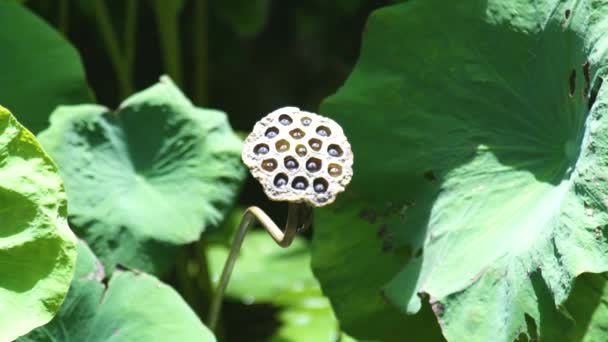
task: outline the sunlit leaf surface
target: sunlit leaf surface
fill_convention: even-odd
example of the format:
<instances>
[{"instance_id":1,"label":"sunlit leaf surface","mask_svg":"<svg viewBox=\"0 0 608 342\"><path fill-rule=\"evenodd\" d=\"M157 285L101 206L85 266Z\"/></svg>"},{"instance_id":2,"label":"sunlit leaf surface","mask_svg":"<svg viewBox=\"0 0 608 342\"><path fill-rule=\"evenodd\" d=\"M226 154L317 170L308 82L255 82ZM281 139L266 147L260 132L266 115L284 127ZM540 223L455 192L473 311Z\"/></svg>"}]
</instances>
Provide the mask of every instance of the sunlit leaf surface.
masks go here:
<instances>
[{"instance_id":1,"label":"sunlit leaf surface","mask_svg":"<svg viewBox=\"0 0 608 342\"><path fill-rule=\"evenodd\" d=\"M567 338L562 332L571 322L558 308L566 300L575 277L584 272L608 271L606 229L608 222L608 90L600 84L606 75L608 39L608 3L600 1L412 1L379 10L369 20L359 63L343 88L325 101L320 111L341 123L353 146L355 175L349 196L316 216L313 256L314 268L346 331L357 337L401 341L416 334L416 320L422 320L419 310L432 309L448 341L511 341L519 335L553 341Z\"/></svg>"}]
</instances>

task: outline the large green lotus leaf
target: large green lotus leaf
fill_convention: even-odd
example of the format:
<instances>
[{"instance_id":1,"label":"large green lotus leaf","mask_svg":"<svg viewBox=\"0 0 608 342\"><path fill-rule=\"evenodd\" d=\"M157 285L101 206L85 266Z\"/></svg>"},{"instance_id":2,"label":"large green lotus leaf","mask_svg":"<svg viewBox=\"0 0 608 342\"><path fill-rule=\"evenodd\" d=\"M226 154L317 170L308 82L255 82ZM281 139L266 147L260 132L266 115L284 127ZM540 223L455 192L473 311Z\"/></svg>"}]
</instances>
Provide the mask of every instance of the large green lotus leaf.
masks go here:
<instances>
[{"instance_id":1,"label":"large green lotus leaf","mask_svg":"<svg viewBox=\"0 0 608 342\"><path fill-rule=\"evenodd\" d=\"M28 131L4 108L0 106L0 341L10 341L51 320L58 310L68 290L70 282L73 276L76 257L76 246L75 239L67 224L66 196L56 166L44 152L32 133Z\"/></svg>"},{"instance_id":2,"label":"large green lotus leaf","mask_svg":"<svg viewBox=\"0 0 608 342\"><path fill-rule=\"evenodd\" d=\"M175 290L150 275L128 271L115 271L106 286L102 281L105 276L103 267L85 243L78 244L78 257L76 275L64 304L59 313L49 324L33 331L17 341L24 342L69 341L117 341L195 341L208 342L215 341L213 334L204 326L196 315Z\"/></svg>"},{"instance_id":3,"label":"large green lotus leaf","mask_svg":"<svg viewBox=\"0 0 608 342\"><path fill-rule=\"evenodd\" d=\"M238 259L226 292L227 297L239 300L246 304L272 304L281 308L277 318L281 324L270 340L274 341L306 342L311 341L336 341L340 334L339 326L328 299L323 296L310 268L310 256L306 242L298 237L289 248L280 248L265 231L256 231L248 233ZM214 285L217 286L229 249L221 245L211 245L207 252L210 266L210 272ZM343 335L342 341L349 341L347 336Z\"/></svg>"},{"instance_id":4,"label":"large green lotus leaf","mask_svg":"<svg viewBox=\"0 0 608 342\"><path fill-rule=\"evenodd\" d=\"M0 21L5 29L0 30L0 103L12 110L22 124L35 133L47 127L50 113L59 105L88 102L92 99L86 82L84 70L77 51L56 31L21 5L12 1L0 1Z\"/></svg>"},{"instance_id":5,"label":"large green lotus leaf","mask_svg":"<svg viewBox=\"0 0 608 342\"><path fill-rule=\"evenodd\" d=\"M70 222L78 235L84 238L109 269L118 264L157 273L165 269L171 263L175 246L197 240L202 231L219 224L232 205L244 176L244 170L240 161L241 140L233 133L223 112L194 107L168 78L162 78L161 82L127 99L115 113L101 106L85 105L61 107L52 114L50 127L39 135L41 142L58 164L68 193Z\"/></svg>"},{"instance_id":6,"label":"large green lotus leaf","mask_svg":"<svg viewBox=\"0 0 608 342\"><path fill-rule=\"evenodd\" d=\"M430 304L446 338L455 341L511 341L519 335L546 340L561 340L560 329L571 323L561 311L575 277L584 272L608 271L606 229L608 222L608 113L606 87L601 87L601 77L606 75L608 39L608 3L600 1L520 1L482 0L464 1L414 0L377 11L368 22L359 63L343 88L323 103L321 111L343 125L356 157L355 176L349 193L332 208L318 212L313 247L313 266L346 331L357 337L403 341L420 315L410 316Z\"/></svg>"}]
</instances>

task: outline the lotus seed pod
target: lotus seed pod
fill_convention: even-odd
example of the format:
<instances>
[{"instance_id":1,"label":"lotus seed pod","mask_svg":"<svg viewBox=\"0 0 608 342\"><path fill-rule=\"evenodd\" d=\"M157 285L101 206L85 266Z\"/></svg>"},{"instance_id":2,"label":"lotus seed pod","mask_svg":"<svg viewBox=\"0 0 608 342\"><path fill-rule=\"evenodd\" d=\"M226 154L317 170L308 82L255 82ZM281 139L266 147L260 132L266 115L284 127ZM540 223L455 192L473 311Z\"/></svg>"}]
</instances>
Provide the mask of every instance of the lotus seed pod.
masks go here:
<instances>
[{"instance_id":1,"label":"lotus seed pod","mask_svg":"<svg viewBox=\"0 0 608 342\"><path fill-rule=\"evenodd\" d=\"M302 111L295 107L284 107L269 114L256 123L250 135L246 138L242 158L255 178L260 182L267 196L272 200L305 203L314 207L319 207L332 203L338 193L342 192L351 180L353 159L351 147L345 136L341 127L333 120L313 113Z\"/></svg>"}]
</instances>

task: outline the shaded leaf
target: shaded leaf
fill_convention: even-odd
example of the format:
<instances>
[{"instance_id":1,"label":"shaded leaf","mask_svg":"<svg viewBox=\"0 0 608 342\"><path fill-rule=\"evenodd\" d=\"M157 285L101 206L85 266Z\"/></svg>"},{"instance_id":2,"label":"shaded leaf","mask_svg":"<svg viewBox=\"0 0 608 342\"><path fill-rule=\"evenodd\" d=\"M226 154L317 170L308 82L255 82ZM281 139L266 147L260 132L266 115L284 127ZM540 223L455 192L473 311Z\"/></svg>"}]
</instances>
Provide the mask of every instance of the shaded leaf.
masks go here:
<instances>
[{"instance_id":1,"label":"shaded leaf","mask_svg":"<svg viewBox=\"0 0 608 342\"><path fill-rule=\"evenodd\" d=\"M41 142L57 162L65 182L70 205L69 209L70 221L77 234L85 239L110 270L117 263L130 267L159 273L169 266L176 246L197 240L202 232L221 223L225 214L231 207L244 176L244 170L240 161L241 140L233 133L223 112L194 107L168 78L163 78L161 82L127 99L116 113L100 106L86 105L62 107L52 114L51 127L40 134Z\"/></svg>"},{"instance_id":2,"label":"shaded leaf","mask_svg":"<svg viewBox=\"0 0 608 342\"><path fill-rule=\"evenodd\" d=\"M77 52L61 35L35 15L31 13L24 7L12 1L0 1L0 22L9 29L0 30L0 102L15 113L19 121L30 130L36 133L48 126L49 115L59 105L64 105L87 102L92 100L81 61Z\"/></svg>"},{"instance_id":3,"label":"shaded leaf","mask_svg":"<svg viewBox=\"0 0 608 342\"><path fill-rule=\"evenodd\" d=\"M202 324L197 316L174 290L151 275L126 271L115 271L106 287L102 281L104 277L103 267L88 247L82 241L78 246L78 259L76 275L65 302L58 316L47 325L32 332L17 341L24 342L68 341L170 341L215 341L213 334Z\"/></svg>"},{"instance_id":4,"label":"shaded leaf","mask_svg":"<svg viewBox=\"0 0 608 342\"><path fill-rule=\"evenodd\" d=\"M321 111L343 124L357 160L350 198L343 199L334 209L318 214L313 249L314 268L346 331L357 337L402 340L414 331L407 327L420 316L407 316L430 304L448 340L511 341L521 335L554 341L566 338L562 332L571 323L558 308L565 302L575 277L584 272L608 271L606 229L608 225L607 154L608 122L605 87L600 87L602 76L606 76L608 4L595 1L564 2L492 1L445 2L411 1L377 11L369 20L360 59L353 74L339 92L325 101ZM403 315L381 303L381 292Z\"/></svg>"},{"instance_id":5,"label":"shaded leaf","mask_svg":"<svg viewBox=\"0 0 608 342\"><path fill-rule=\"evenodd\" d=\"M17 122L8 111L0 106L0 333L0 341L9 341L51 320L59 308L68 290L69 284L73 276L76 253L75 239L67 224L66 199L62 183L55 165L42 149L33 135Z\"/></svg>"}]
</instances>

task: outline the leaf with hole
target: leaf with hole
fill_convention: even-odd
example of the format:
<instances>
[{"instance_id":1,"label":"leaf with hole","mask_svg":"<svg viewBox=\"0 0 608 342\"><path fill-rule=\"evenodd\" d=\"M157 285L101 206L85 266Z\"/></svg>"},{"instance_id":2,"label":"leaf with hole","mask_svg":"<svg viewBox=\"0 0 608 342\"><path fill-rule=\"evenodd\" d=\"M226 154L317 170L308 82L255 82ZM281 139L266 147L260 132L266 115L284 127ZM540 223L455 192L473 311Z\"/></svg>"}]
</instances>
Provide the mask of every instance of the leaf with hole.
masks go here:
<instances>
[{"instance_id":1,"label":"leaf with hole","mask_svg":"<svg viewBox=\"0 0 608 342\"><path fill-rule=\"evenodd\" d=\"M85 105L61 107L51 116L51 127L39 135L42 144L58 163L68 193L70 222L77 234L86 240L110 271L117 264L157 273L163 272L172 262L176 247L197 240L201 233L220 224L233 203L245 174L240 159L242 141L233 133L223 112L195 107L168 78L162 78L161 82L127 99L115 113L96 105Z\"/></svg>"},{"instance_id":2,"label":"leaf with hole","mask_svg":"<svg viewBox=\"0 0 608 342\"><path fill-rule=\"evenodd\" d=\"M575 277L584 272L608 271L606 228L608 224L608 90L600 85L608 67L608 4L592 1L565 2L443 1L410 1L377 11L368 22L360 60L344 87L323 103L321 112L339 121L351 141L358 165L349 195L330 209L319 212L313 246L313 263L324 290L331 299L346 331L357 337L402 340L409 335L408 324L422 318L417 312L432 309L447 340L511 341L521 335L549 340L563 340L562 330L571 323L562 309Z\"/></svg>"},{"instance_id":3,"label":"leaf with hole","mask_svg":"<svg viewBox=\"0 0 608 342\"><path fill-rule=\"evenodd\" d=\"M68 290L69 284L73 276L76 253L75 238L67 225L67 209L66 196L56 166L42 149L32 133L28 131L4 108L0 106L0 307L0 341L10 341L51 320L58 310Z\"/></svg>"}]
</instances>

